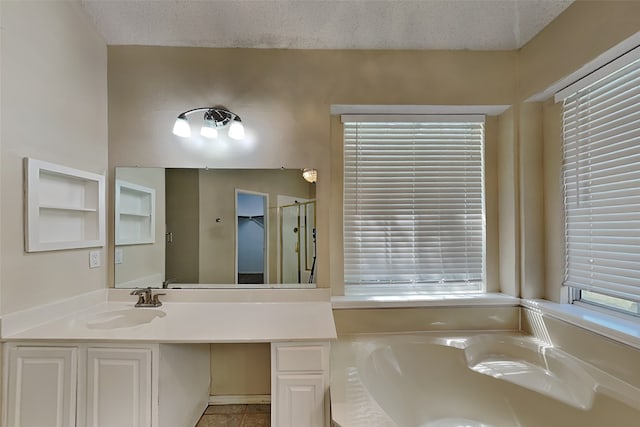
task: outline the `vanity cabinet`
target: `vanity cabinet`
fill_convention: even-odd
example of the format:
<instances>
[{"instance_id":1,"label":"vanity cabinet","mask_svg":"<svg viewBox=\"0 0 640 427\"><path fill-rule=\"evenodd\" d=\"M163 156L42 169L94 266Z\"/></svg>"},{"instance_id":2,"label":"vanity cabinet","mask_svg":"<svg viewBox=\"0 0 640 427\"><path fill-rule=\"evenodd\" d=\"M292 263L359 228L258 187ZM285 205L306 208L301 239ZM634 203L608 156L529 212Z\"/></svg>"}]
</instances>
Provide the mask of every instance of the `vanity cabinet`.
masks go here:
<instances>
[{"instance_id":1,"label":"vanity cabinet","mask_svg":"<svg viewBox=\"0 0 640 427\"><path fill-rule=\"evenodd\" d=\"M86 423L86 427L129 426L142 427L151 426L152 406L152 348L87 348L86 387Z\"/></svg>"},{"instance_id":2,"label":"vanity cabinet","mask_svg":"<svg viewBox=\"0 0 640 427\"><path fill-rule=\"evenodd\" d=\"M74 347L52 346L38 346L28 347L16 346L9 349L6 359L9 365L8 376L8 390L5 395L4 425L8 427L37 426L74 427L76 423L76 383L78 363L78 349Z\"/></svg>"},{"instance_id":3,"label":"vanity cabinet","mask_svg":"<svg viewBox=\"0 0 640 427\"><path fill-rule=\"evenodd\" d=\"M329 343L322 342L312 343L271 343L272 379L272 425L279 427L325 427L329 425L329 401L328 397L329 381Z\"/></svg>"},{"instance_id":4,"label":"vanity cabinet","mask_svg":"<svg viewBox=\"0 0 640 427\"><path fill-rule=\"evenodd\" d=\"M11 427L193 427L208 404L210 357L208 344L138 344L102 343L24 343L5 344L5 372L6 376L3 426Z\"/></svg>"}]
</instances>

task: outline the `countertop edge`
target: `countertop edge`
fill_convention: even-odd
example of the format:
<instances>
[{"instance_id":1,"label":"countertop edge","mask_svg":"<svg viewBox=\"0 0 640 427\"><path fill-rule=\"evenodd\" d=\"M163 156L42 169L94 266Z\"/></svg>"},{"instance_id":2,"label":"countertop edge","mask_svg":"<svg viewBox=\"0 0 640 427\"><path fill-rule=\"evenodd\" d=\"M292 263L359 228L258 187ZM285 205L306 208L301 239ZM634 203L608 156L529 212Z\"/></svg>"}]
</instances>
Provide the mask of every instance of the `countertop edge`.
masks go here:
<instances>
[{"instance_id":1,"label":"countertop edge","mask_svg":"<svg viewBox=\"0 0 640 427\"><path fill-rule=\"evenodd\" d=\"M102 314L109 314L125 310L145 310L145 308L134 308L133 303L113 302L100 303L70 314L66 316L3 336L0 340L4 342L30 341L35 342L116 342L161 343L240 343L325 341L337 339L337 335L331 305L328 301L312 302L272 302L178 303L167 303L157 309L167 313L161 317L133 326L96 329L87 326Z\"/></svg>"}]
</instances>

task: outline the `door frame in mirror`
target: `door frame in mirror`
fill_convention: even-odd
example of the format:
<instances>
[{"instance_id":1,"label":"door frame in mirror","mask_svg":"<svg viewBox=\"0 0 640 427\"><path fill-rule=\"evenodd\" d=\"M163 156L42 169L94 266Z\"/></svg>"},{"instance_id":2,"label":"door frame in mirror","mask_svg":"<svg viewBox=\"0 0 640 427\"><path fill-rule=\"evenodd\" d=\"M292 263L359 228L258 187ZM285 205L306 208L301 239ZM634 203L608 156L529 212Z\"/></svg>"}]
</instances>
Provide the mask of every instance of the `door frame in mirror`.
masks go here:
<instances>
[{"instance_id":1,"label":"door frame in mirror","mask_svg":"<svg viewBox=\"0 0 640 427\"><path fill-rule=\"evenodd\" d=\"M235 219L234 223L235 231L235 257L235 265L234 270L235 284L238 284L239 271L238 258L239 251L238 226L238 198L239 194L245 194L259 196L263 197L263 222L264 226L263 251L263 284L269 284L269 219L269 193L264 193L236 188L234 201L235 207Z\"/></svg>"}]
</instances>

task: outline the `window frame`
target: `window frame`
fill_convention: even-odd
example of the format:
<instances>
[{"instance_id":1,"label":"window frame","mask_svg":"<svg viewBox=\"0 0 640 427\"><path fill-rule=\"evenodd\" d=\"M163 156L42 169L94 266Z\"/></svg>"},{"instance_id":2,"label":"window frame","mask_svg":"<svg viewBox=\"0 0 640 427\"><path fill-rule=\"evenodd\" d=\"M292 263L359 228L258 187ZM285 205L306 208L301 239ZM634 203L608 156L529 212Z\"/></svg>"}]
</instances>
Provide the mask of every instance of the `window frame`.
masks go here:
<instances>
[{"instance_id":1,"label":"window frame","mask_svg":"<svg viewBox=\"0 0 640 427\"><path fill-rule=\"evenodd\" d=\"M360 284L349 283L343 278L345 295L351 296L362 295L400 296L407 295L478 294L486 294L488 286L487 281L489 263L487 222L487 179L486 175L487 117L483 114L439 114L417 115L413 114L405 115L371 114L363 115L350 113L342 116L342 122L350 120L366 119L375 116L375 120L403 121L407 122L426 120L432 122L466 121L470 123L481 123L482 133L480 168L482 175L481 179L482 231L482 279L477 288L473 289L466 287L454 288L455 284L449 283L439 286L430 285L426 286L413 282L400 283ZM342 222L344 231L344 195L345 175L347 166L343 163L342 174ZM345 151L344 124L341 133L342 158L344 163ZM345 249L343 244L343 264L346 265L344 255Z\"/></svg>"},{"instance_id":2,"label":"window frame","mask_svg":"<svg viewBox=\"0 0 640 427\"><path fill-rule=\"evenodd\" d=\"M567 205L566 182L562 190L565 218L563 222L564 232L565 261L564 266L564 280L562 286L568 290L568 303L624 318L637 321L640 316L640 289L632 294L616 290L616 285L612 283L612 288L582 285L577 288L575 283L569 282L568 259L569 236L567 230ZM597 86L596 84L625 69L633 64L637 75L638 66L637 64L640 59L640 46L637 46L603 66L556 93L555 102L564 102L567 98L574 97L581 91L596 85L599 91L608 86ZM562 146L564 153L567 141L563 124ZM627 303L636 309L628 310L621 307L620 303ZM563 170L562 175L564 181L566 159L563 155ZM564 122L565 108L563 104L562 113ZM589 293L591 297L583 294L583 292ZM631 286L640 288L640 284ZM633 76L633 71L628 74ZM634 165L630 161L629 165ZM576 177L576 182L580 182Z\"/></svg>"}]
</instances>

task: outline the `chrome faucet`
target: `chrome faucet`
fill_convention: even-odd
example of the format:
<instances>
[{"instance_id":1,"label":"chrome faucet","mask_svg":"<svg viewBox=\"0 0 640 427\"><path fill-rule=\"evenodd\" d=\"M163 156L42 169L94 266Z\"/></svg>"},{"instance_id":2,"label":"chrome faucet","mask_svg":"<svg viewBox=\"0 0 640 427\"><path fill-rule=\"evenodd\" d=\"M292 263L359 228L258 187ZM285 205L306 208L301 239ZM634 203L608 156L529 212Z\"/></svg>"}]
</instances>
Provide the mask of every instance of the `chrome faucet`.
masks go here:
<instances>
[{"instance_id":1,"label":"chrome faucet","mask_svg":"<svg viewBox=\"0 0 640 427\"><path fill-rule=\"evenodd\" d=\"M146 288L141 288L133 290L130 295L134 295L138 296L138 300L134 307L158 307L162 305L162 303L158 297L166 294L160 293L153 294L151 286Z\"/></svg>"}]
</instances>

